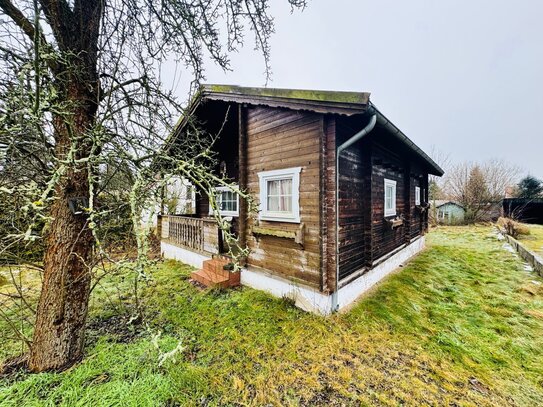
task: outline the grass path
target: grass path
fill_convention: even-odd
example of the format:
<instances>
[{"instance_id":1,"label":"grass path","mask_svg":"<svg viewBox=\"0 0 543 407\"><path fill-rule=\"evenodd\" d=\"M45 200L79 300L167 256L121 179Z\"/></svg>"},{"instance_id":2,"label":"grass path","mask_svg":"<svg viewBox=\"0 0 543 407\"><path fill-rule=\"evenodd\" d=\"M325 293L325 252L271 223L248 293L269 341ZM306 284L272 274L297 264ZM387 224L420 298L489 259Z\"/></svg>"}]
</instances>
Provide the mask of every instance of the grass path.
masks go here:
<instances>
[{"instance_id":1,"label":"grass path","mask_svg":"<svg viewBox=\"0 0 543 407\"><path fill-rule=\"evenodd\" d=\"M146 289L144 299L149 315L153 315L150 331L124 336L113 330L108 334L90 332L92 340L83 363L62 374L41 374L0 381L0 405L4 406L221 405L468 405L486 406L505 405L535 406L543 403L543 280L528 272L514 255L504 249L489 227L439 228L428 236L428 249L405 267L382 283L348 313L322 318L301 312L286 302L248 288L227 292L198 290L187 281L189 268L174 262L167 262L154 273L154 283ZM102 290L94 295L91 320L105 319L114 314L105 293L113 291L114 282L106 282ZM181 342L185 350L159 365L160 355L173 350Z\"/></svg>"}]
</instances>

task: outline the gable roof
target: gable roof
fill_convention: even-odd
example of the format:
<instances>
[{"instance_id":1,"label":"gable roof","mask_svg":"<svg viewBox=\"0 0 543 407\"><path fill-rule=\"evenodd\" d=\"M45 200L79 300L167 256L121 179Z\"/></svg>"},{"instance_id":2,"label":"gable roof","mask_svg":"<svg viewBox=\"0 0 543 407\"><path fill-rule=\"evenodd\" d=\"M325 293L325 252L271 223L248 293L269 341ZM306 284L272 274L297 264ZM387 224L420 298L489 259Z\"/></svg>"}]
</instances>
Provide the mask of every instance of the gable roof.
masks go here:
<instances>
[{"instance_id":1,"label":"gable roof","mask_svg":"<svg viewBox=\"0 0 543 407\"><path fill-rule=\"evenodd\" d=\"M459 207L463 209L465 209L462 205L455 201L451 200L435 200L435 207L438 208L448 204L451 204Z\"/></svg>"},{"instance_id":2,"label":"gable roof","mask_svg":"<svg viewBox=\"0 0 543 407\"><path fill-rule=\"evenodd\" d=\"M445 172L430 157L380 112L370 100L370 92L358 92L311 90L254 87L245 87L234 85L210 84L202 84L190 104L187 115L183 115L175 127L173 134L178 133L184 126L188 117L194 112L200 103L205 100L210 100L285 108L296 110L303 110L326 114L337 114L350 116L370 112L377 115L378 124L386 129L412 150L430 167L430 173L441 176Z\"/></svg>"}]
</instances>

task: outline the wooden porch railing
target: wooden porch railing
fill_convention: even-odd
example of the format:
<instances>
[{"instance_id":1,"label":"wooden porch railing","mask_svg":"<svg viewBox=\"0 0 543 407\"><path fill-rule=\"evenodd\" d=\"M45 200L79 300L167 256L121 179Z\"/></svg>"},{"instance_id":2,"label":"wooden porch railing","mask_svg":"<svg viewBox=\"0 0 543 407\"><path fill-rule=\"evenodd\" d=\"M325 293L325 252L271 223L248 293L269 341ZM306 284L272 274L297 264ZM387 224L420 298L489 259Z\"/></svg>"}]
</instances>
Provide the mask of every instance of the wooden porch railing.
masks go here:
<instances>
[{"instance_id":1,"label":"wooden porch railing","mask_svg":"<svg viewBox=\"0 0 543 407\"><path fill-rule=\"evenodd\" d=\"M219 253L219 228L214 219L208 219L174 215L163 215L161 218L161 238L169 243L199 252L215 254Z\"/></svg>"}]
</instances>

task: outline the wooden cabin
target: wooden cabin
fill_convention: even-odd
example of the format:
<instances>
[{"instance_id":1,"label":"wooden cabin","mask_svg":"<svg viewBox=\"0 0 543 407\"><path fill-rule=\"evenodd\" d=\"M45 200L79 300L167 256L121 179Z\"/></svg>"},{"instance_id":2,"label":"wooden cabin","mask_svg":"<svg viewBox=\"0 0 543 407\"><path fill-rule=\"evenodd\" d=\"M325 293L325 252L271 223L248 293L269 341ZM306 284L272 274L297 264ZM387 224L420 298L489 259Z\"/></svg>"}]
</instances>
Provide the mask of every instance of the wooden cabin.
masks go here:
<instances>
[{"instance_id":1,"label":"wooden cabin","mask_svg":"<svg viewBox=\"0 0 543 407\"><path fill-rule=\"evenodd\" d=\"M190 111L213 135L223 128L215 145L220 166L217 170L249 193L259 205L259 213L248 213L246 203L226 188L219 191L223 215L231 217L233 230L250 251L241 272L241 284L264 290L280 297L291 297L300 308L326 315L349 304L378 281L422 249L428 225L428 174L443 175L442 169L382 114L371 102L369 93L259 88L220 85L204 85L192 101ZM203 263L224 253L217 224L209 213L209 204L205 194L197 194L196 214L191 216L173 215L161 216L162 255L180 260L201 268ZM184 126L182 120L175 131L172 141L183 136Z\"/></svg>"}]
</instances>

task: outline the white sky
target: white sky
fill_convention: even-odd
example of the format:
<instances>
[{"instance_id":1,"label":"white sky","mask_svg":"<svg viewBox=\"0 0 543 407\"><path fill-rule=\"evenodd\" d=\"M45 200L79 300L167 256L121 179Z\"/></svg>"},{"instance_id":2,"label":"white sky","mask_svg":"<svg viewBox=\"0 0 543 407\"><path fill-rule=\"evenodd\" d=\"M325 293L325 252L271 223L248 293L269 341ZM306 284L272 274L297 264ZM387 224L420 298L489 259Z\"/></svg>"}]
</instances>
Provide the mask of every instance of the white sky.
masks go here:
<instances>
[{"instance_id":1,"label":"white sky","mask_svg":"<svg viewBox=\"0 0 543 407\"><path fill-rule=\"evenodd\" d=\"M378 0L310 0L306 11L291 14L286 0L273 0L270 12L275 17L276 33L271 40L273 77L269 87L362 91L370 91L372 102L426 152L434 145L456 162L467 160L482 161L491 158L504 158L522 167L525 172L543 178L543 0ZM207 82L233 84L245 86L263 86L265 81L262 57L253 50L253 36L248 32L245 48L231 57L233 72L224 73L211 64L207 64ZM185 100L189 76L187 71L176 90L181 100Z\"/></svg>"}]
</instances>

